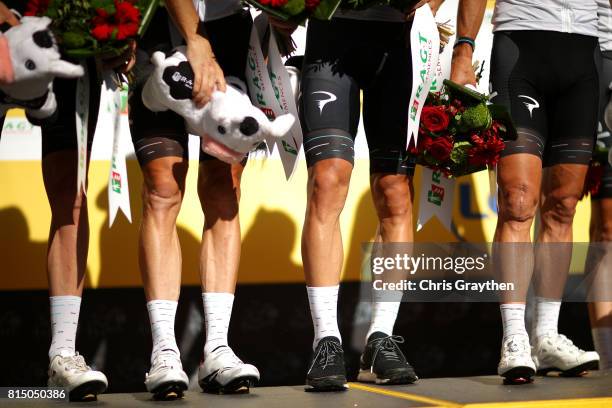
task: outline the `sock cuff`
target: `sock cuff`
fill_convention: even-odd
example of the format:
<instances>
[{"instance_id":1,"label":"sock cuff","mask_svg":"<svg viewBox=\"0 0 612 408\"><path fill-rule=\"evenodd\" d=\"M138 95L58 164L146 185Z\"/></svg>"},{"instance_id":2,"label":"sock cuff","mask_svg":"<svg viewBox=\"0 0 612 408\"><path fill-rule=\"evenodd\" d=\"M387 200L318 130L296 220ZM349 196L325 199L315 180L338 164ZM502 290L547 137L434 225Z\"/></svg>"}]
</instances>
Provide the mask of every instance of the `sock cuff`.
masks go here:
<instances>
[{"instance_id":1,"label":"sock cuff","mask_svg":"<svg viewBox=\"0 0 612 408\"><path fill-rule=\"evenodd\" d=\"M222 292L202 292L202 299L206 301L206 300L221 301L233 301L235 297L236 296L232 293Z\"/></svg>"},{"instance_id":2,"label":"sock cuff","mask_svg":"<svg viewBox=\"0 0 612 408\"><path fill-rule=\"evenodd\" d=\"M334 285L336 286L315 286L317 287L306 286L307 291L310 295L312 293L315 294L319 293L332 294L336 294L339 290L339 285Z\"/></svg>"},{"instance_id":3,"label":"sock cuff","mask_svg":"<svg viewBox=\"0 0 612 408\"><path fill-rule=\"evenodd\" d=\"M82 298L78 296L66 295L63 295L59 296L51 296L49 297L50 301L50 303L63 302L69 302L76 303L80 304Z\"/></svg>"},{"instance_id":4,"label":"sock cuff","mask_svg":"<svg viewBox=\"0 0 612 408\"><path fill-rule=\"evenodd\" d=\"M559 299L549 298L536 296L535 299L536 303L548 303L561 304L561 299Z\"/></svg>"},{"instance_id":5,"label":"sock cuff","mask_svg":"<svg viewBox=\"0 0 612 408\"><path fill-rule=\"evenodd\" d=\"M147 308L149 312L153 309L161 306L170 307L176 310L178 305L178 301L166 300L152 300L147 302Z\"/></svg>"},{"instance_id":6,"label":"sock cuff","mask_svg":"<svg viewBox=\"0 0 612 408\"><path fill-rule=\"evenodd\" d=\"M523 303L509 303L505 304L500 304L500 310L518 310L525 311L526 307L527 306Z\"/></svg>"}]
</instances>

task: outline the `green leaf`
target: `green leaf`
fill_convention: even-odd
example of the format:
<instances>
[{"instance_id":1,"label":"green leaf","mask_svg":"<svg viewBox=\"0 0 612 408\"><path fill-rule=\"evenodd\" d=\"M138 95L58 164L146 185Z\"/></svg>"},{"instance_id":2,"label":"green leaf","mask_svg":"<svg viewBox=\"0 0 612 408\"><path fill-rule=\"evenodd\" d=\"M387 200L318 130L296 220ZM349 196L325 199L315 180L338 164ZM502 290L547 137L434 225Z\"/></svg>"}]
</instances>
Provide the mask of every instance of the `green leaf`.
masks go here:
<instances>
[{"instance_id":1,"label":"green leaf","mask_svg":"<svg viewBox=\"0 0 612 408\"><path fill-rule=\"evenodd\" d=\"M467 162L468 156L468 152L472 145L468 142L465 141L461 142L456 142L451 153L450 158L452 162L458 165L463 165Z\"/></svg>"}]
</instances>

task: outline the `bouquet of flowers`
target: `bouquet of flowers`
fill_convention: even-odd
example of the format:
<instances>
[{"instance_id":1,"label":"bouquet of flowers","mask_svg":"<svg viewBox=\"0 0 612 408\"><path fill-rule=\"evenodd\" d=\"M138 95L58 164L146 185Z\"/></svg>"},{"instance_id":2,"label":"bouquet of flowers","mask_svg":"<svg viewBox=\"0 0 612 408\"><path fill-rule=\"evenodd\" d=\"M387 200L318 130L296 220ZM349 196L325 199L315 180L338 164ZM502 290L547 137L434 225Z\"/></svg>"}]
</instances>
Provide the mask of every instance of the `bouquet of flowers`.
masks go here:
<instances>
[{"instance_id":1,"label":"bouquet of flowers","mask_svg":"<svg viewBox=\"0 0 612 408\"><path fill-rule=\"evenodd\" d=\"M283 21L293 21L300 24L309 18L313 18L323 20L329 20L332 16L342 1L343 0L244 0L249 4Z\"/></svg>"},{"instance_id":2,"label":"bouquet of flowers","mask_svg":"<svg viewBox=\"0 0 612 408\"><path fill-rule=\"evenodd\" d=\"M501 151L505 148L504 140L516 139L516 131L505 108L488 103L489 97L445 79L443 91L436 93L430 93L423 108L420 120L419 136L417 145L411 147L411 153L417 156L417 163L442 172L449 177L458 177L482 170L489 166L494 166L499 160Z\"/></svg>"},{"instance_id":3,"label":"bouquet of flowers","mask_svg":"<svg viewBox=\"0 0 612 408\"><path fill-rule=\"evenodd\" d=\"M143 34L153 16L160 0L75 0L71 1L51 0L29 0L25 15L36 16L47 16L53 20L51 28L63 53L68 57L81 58L96 56L112 57L119 55L127 49L129 41Z\"/></svg>"},{"instance_id":4,"label":"bouquet of flowers","mask_svg":"<svg viewBox=\"0 0 612 408\"><path fill-rule=\"evenodd\" d=\"M605 167L608 162L608 158L610 147L603 142L598 140L595 145L592 159L590 163L585 182L585 187L583 193L583 198L588 194L597 194L599 191L604 173Z\"/></svg>"}]
</instances>

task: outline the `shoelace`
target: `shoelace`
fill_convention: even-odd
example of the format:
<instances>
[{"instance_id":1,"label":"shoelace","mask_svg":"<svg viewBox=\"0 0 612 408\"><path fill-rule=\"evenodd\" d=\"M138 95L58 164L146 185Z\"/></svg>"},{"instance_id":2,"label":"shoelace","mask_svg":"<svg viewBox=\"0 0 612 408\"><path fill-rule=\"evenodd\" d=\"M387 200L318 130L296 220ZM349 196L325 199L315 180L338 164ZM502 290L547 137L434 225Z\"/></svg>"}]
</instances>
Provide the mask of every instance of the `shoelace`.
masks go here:
<instances>
[{"instance_id":1,"label":"shoelace","mask_svg":"<svg viewBox=\"0 0 612 408\"><path fill-rule=\"evenodd\" d=\"M82 355L77 352L75 356L64 357L63 359L64 366L68 369L72 371L82 372L86 372L90 370L90 367L86 365L85 361Z\"/></svg>"},{"instance_id":2,"label":"shoelace","mask_svg":"<svg viewBox=\"0 0 612 408\"><path fill-rule=\"evenodd\" d=\"M515 340L516 339L512 338L507 342L505 343L505 347L507 351L511 354L515 354L524 351L526 348L523 342Z\"/></svg>"},{"instance_id":3,"label":"shoelace","mask_svg":"<svg viewBox=\"0 0 612 408\"><path fill-rule=\"evenodd\" d=\"M219 372L223 372L224 371L232 368L243 363L235 354L229 347L223 347L218 353L219 356L226 354L228 355L228 359L230 364L225 366L219 370Z\"/></svg>"},{"instance_id":4,"label":"shoelace","mask_svg":"<svg viewBox=\"0 0 612 408\"><path fill-rule=\"evenodd\" d=\"M176 362L179 358L173 350L164 350L159 353L155 359L154 367L158 369L172 367L174 362ZM150 371L155 371L154 369Z\"/></svg>"},{"instance_id":5,"label":"shoelace","mask_svg":"<svg viewBox=\"0 0 612 408\"><path fill-rule=\"evenodd\" d=\"M569 351L573 353L580 353L584 351L575 345L571 340L564 335L559 333L558 338L559 338L561 343L569 348Z\"/></svg>"},{"instance_id":6,"label":"shoelace","mask_svg":"<svg viewBox=\"0 0 612 408\"><path fill-rule=\"evenodd\" d=\"M323 369L332 364L336 358L337 354L343 351L339 343L331 341L325 341L318 349L318 351L313 360L313 362L309 370L309 373L314 366L315 362L319 362Z\"/></svg>"},{"instance_id":7,"label":"shoelace","mask_svg":"<svg viewBox=\"0 0 612 408\"><path fill-rule=\"evenodd\" d=\"M372 359L371 372L373 369L374 363L376 359L379 354L383 357L388 360L395 361L402 361L401 355L399 351L399 346L397 345L405 342L404 337L397 335L389 336L371 341L375 348Z\"/></svg>"}]
</instances>

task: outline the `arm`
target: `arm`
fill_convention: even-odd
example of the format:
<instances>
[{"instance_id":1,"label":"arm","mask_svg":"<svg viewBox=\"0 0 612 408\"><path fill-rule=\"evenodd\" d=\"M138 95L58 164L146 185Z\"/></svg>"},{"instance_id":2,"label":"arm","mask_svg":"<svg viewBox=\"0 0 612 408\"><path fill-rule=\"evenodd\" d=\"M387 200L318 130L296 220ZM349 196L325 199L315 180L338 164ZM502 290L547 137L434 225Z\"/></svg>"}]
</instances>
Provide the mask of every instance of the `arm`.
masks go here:
<instances>
[{"instance_id":1,"label":"arm","mask_svg":"<svg viewBox=\"0 0 612 408\"><path fill-rule=\"evenodd\" d=\"M193 100L199 108L204 106L208 101L215 88L224 92L226 88L224 76L223 72L217 63L211 46L208 40L203 33L198 30L200 21L192 1L180 0L166 0L166 6L177 27L181 33L187 44L187 57L194 72Z\"/></svg>"},{"instance_id":2,"label":"arm","mask_svg":"<svg viewBox=\"0 0 612 408\"><path fill-rule=\"evenodd\" d=\"M481 25L486 7L486 0L460 0L459 4L457 22L457 37L467 37L475 40ZM461 43L454 48L453 53L450 79L453 81L463 85L468 84L476 85L476 78L472 65L473 49L468 43Z\"/></svg>"}]
</instances>

